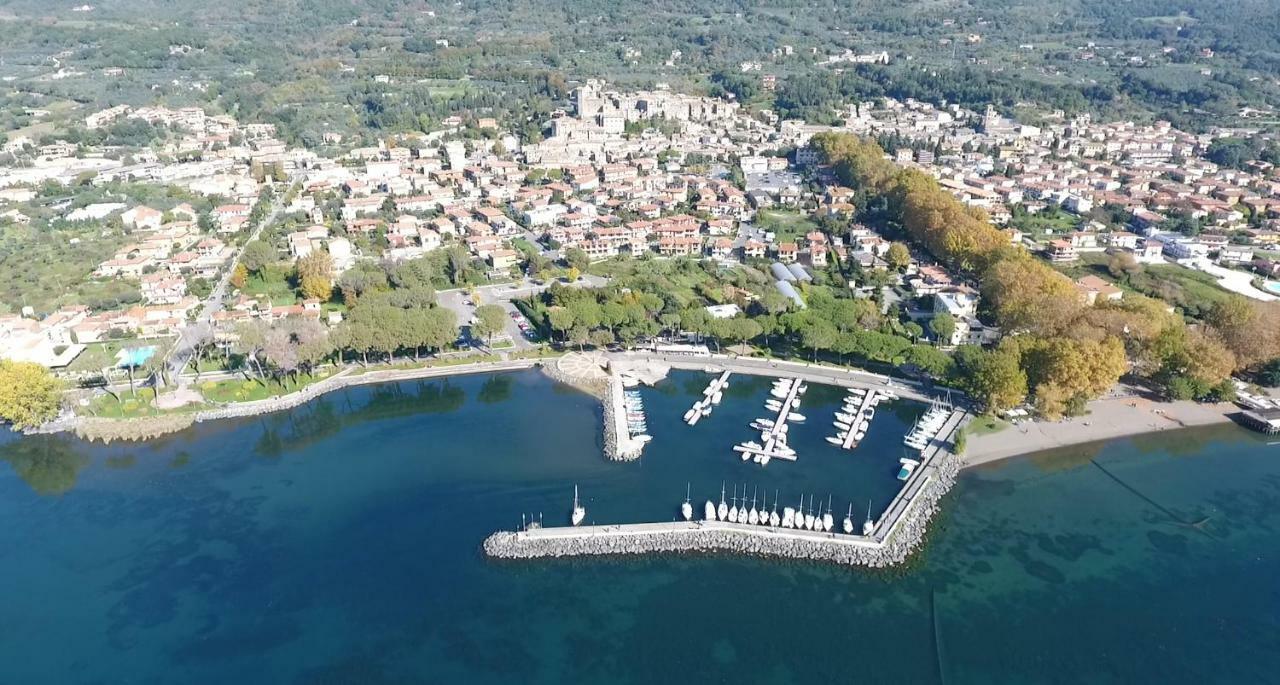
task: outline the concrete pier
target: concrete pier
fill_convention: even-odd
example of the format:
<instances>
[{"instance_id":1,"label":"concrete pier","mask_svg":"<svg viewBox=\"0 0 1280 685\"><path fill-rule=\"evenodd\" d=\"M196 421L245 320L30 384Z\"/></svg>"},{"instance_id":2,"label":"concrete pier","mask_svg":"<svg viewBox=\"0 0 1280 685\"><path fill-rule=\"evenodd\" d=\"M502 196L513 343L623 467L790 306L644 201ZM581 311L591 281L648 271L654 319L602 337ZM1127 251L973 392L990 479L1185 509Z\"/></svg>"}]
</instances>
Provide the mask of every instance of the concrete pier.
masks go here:
<instances>
[{"instance_id":1,"label":"concrete pier","mask_svg":"<svg viewBox=\"0 0 1280 685\"><path fill-rule=\"evenodd\" d=\"M851 450L857 446L856 432L856 423L862 419L863 414L867 408L873 406L874 399L881 394L876 390L872 389L867 391L862 397L862 400L854 417L854 421L847 433L842 445L842 449ZM869 420L868 425L867 429L869 429Z\"/></svg>"}]
</instances>

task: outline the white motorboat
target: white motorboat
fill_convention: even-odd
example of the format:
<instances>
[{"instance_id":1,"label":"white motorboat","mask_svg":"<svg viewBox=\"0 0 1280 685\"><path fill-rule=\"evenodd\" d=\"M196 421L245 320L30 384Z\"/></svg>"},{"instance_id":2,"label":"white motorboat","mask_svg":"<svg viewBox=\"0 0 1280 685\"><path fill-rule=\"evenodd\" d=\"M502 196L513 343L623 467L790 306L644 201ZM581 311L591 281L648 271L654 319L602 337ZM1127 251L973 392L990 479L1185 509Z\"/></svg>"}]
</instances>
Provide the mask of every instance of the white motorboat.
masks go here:
<instances>
[{"instance_id":1,"label":"white motorboat","mask_svg":"<svg viewBox=\"0 0 1280 685\"><path fill-rule=\"evenodd\" d=\"M904 481L908 480L916 468L920 463L919 461L907 458L901 458L900 461L901 467L897 477L899 481Z\"/></svg>"},{"instance_id":2,"label":"white motorboat","mask_svg":"<svg viewBox=\"0 0 1280 685\"><path fill-rule=\"evenodd\" d=\"M692 520L693 514L693 509L690 500L690 484L687 484L687 490L686 499L682 505L681 508L682 515L686 521Z\"/></svg>"},{"instance_id":3,"label":"white motorboat","mask_svg":"<svg viewBox=\"0 0 1280 685\"><path fill-rule=\"evenodd\" d=\"M574 498L571 516L571 523L573 526L577 526L581 524L585 517L586 512L584 507L581 506L579 499L578 488L575 483L574 490Z\"/></svg>"},{"instance_id":4,"label":"white motorboat","mask_svg":"<svg viewBox=\"0 0 1280 685\"><path fill-rule=\"evenodd\" d=\"M795 422L803 422L807 419L804 415L794 412L790 412L787 416L787 420Z\"/></svg>"},{"instance_id":5,"label":"white motorboat","mask_svg":"<svg viewBox=\"0 0 1280 685\"><path fill-rule=\"evenodd\" d=\"M774 388L770 392L771 396L779 399L783 399L787 398L790 393L789 389Z\"/></svg>"},{"instance_id":6,"label":"white motorboat","mask_svg":"<svg viewBox=\"0 0 1280 685\"><path fill-rule=\"evenodd\" d=\"M840 412L836 412L834 416L835 420L847 423L851 422L855 419L855 415L848 414Z\"/></svg>"},{"instance_id":7,"label":"white motorboat","mask_svg":"<svg viewBox=\"0 0 1280 685\"><path fill-rule=\"evenodd\" d=\"M854 441L860 441L865 438L866 432L864 431L856 431L854 434Z\"/></svg>"},{"instance_id":8,"label":"white motorboat","mask_svg":"<svg viewBox=\"0 0 1280 685\"><path fill-rule=\"evenodd\" d=\"M725 487L722 482L722 495L717 510L717 520L723 521L727 519L727 511L728 513L727 505L725 501Z\"/></svg>"},{"instance_id":9,"label":"white motorboat","mask_svg":"<svg viewBox=\"0 0 1280 685\"><path fill-rule=\"evenodd\" d=\"M716 514L716 508L714 504L711 500L707 500L705 504L704 513L704 520L709 521L715 521L717 517Z\"/></svg>"},{"instance_id":10,"label":"white motorboat","mask_svg":"<svg viewBox=\"0 0 1280 685\"><path fill-rule=\"evenodd\" d=\"M776 411L780 410L782 403L777 400L770 399L765 402L766 408L771 410Z\"/></svg>"},{"instance_id":11,"label":"white motorboat","mask_svg":"<svg viewBox=\"0 0 1280 685\"><path fill-rule=\"evenodd\" d=\"M840 421L834 421L833 424L834 427L843 431L847 431L853 428L852 424Z\"/></svg>"},{"instance_id":12,"label":"white motorboat","mask_svg":"<svg viewBox=\"0 0 1280 685\"><path fill-rule=\"evenodd\" d=\"M826 436L826 441L833 445L838 446L842 446L844 441L845 433L840 433L835 436Z\"/></svg>"},{"instance_id":13,"label":"white motorboat","mask_svg":"<svg viewBox=\"0 0 1280 685\"><path fill-rule=\"evenodd\" d=\"M854 526L852 518L852 505L850 502L848 512L842 523L842 529L845 534L852 534L854 530Z\"/></svg>"},{"instance_id":14,"label":"white motorboat","mask_svg":"<svg viewBox=\"0 0 1280 685\"><path fill-rule=\"evenodd\" d=\"M721 391L717 391L712 395L711 400L711 405L718 405L722 400L723 396Z\"/></svg>"}]
</instances>

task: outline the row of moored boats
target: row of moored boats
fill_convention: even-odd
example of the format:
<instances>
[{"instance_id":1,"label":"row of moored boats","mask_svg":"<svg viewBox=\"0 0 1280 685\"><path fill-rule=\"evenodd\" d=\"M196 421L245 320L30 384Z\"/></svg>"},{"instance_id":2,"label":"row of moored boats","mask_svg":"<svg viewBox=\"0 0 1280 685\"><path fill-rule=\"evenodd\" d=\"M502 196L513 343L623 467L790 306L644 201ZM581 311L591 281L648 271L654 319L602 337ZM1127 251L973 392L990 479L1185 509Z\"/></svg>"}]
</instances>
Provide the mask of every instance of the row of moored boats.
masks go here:
<instances>
[{"instance_id":1,"label":"row of moored boats","mask_svg":"<svg viewBox=\"0 0 1280 685\"><path fill-rule=\"evenodd\" d=\"M751 440L741 443L733 448L740 453L742 461L752 460L763 466L774 458L794 460L796 453L788 444L789 422L796 423L805 421L805 416L793 410L800 408L801 397L808 388L798 380L783 378L775 380L765 403L765 408L776 414L776 419L760 418L751 421L750 426L760 432L760 442Z\"/></svg>"},{"instance_id":2,"label":"row of moored boats","mask_svg":"<svg viewBox=\"0 0 1280 685\"><path fill-rule=\"evenodd\" d=\"M757 492L754 492L748 508L744 486L740 497L735 485L733 496L726 501L724 485L722 491L719 505L707 499L704 508L704 520L819 532L832 532L835 527L830 497L824 510L822 504L814 505L814 498L810 496L807 508L803 495L797 508L785 506L779 511L780 500L777 491L771 508L767 502L767 496L760 500L761 506L757 508ZM841 529L847 534L853 534L855 528L852 516L852 503L842 523ZM870 502L867 517L862 526L862 535L871 535L874 531L876 522L870 518ZM681 508L684 520L693 520L693 509L688 494Z\"/></svg>"},{"instance_id":3,"label":"row of moored boats","mask_svg":"<svg viewBox=\"0 0 1280 685\"><path fill-rule=\"evenodd\" d=\"M624 396L624 407L626 414L627 429L630 437L639 442L649 442L652 438L647 434L647 422L644 410L642 397L640 391L626 390Z\"/></svg>"}]
</instances>

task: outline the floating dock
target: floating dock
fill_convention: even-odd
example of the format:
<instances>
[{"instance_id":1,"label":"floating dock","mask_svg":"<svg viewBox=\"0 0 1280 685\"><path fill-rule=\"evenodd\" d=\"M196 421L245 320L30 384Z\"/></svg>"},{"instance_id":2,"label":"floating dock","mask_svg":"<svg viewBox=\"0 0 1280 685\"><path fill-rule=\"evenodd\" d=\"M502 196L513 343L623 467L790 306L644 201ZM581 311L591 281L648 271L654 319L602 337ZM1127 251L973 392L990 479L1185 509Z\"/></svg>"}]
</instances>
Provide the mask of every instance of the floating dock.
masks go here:
<instances>
[{"instance_id":1,"label":"floating dock","mask_svg":"<svg viewBox=\"0 0 1280 685\"><path fill-rule=\"evenodd\" d=\"M785 443L785 438L780 437L785 432L781 429L787 425L787 420L805 387L801 381L787 378L790 384L787 394L781 403L777 415L769 429L762 432L763 445L758 447L745 443L738 444L732 449L744 455L744 460L751 458L763 466L773 459L780 459L795 462L798 456L793 451L780 449Z\"/></svg>"},{"instance_id":2,"label":"floating dock","mask_svg":"<svg viewBox=\"0 0 1280 685\"><path fill-rule=\"evenodd\" d=\"M882 396L877 390L872 389L865 392L862 396L862 400L854 417L854 421L847 432L841 447L846 450L854 449L858 443L856 436L857 432L857 422L861 420L867 408L875 406L876 402L876 398ZM869 429L870 419L867 419L867 429Z\"/></svg>"},{"instance_id":3,"label":"floating dock","mask_svg":"<svg viewBox=\"0 0 1280 685\"><path fill-rule=\"evenodd\" d=\"M690 410L684 414L683 419L688 425L693 426L703 417L710 415L712 408L719 405L723 396L723 392L728 386L728 380L731 375L730 371L725 371L717 378L712 380L703 392L703 398L695 402Z\"/></svg>"}]
</instances>

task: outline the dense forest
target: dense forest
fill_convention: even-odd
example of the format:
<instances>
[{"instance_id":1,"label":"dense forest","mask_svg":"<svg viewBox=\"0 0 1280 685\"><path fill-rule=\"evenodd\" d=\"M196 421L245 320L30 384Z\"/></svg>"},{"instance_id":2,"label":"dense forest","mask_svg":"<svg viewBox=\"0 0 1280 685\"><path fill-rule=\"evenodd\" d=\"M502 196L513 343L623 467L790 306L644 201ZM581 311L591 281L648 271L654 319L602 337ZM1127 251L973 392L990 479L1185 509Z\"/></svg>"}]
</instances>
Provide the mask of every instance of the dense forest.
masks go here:
<instances>
[{"instance_id":1,"label":"dense forest","mask_svg":"<svg viewBox=\"0 0 1280 685\"><path fill-rule=\"evenodd\" d=\"M827 120L834 104L879 95L1010 107L1032 103L1055 109L1169 118L1182 125L1200 126L1234 116L1241 105L1269 108L1280 101L1275 75L1280 63L1280 6L1268 0L1140 0L1118 3L1099 0L928 2L853 2L816 6L808 2L662 0L642 5L618 0L494 0L435 4L401 0L204 3L193 0L128 0L73 12L74 3L16 0L0 10L0 75L20 85L0 103L0 116L14 125L29 123L28 107L58 103L87 108L124 102L160 101L216 107L250 121L275 121L292 140L311 142L322 131L366 132L427 128L452 112L486 111L519 122L534 121L561 101L566 86L581 78L601 76L624 85L642 86L662 82L687 90L738 94L790 116ZM820 65L824 59L844 51L890 53L888 66ZM776 99L756 85L764 72L780 78Z\"/></svg>"}]
</instances>

